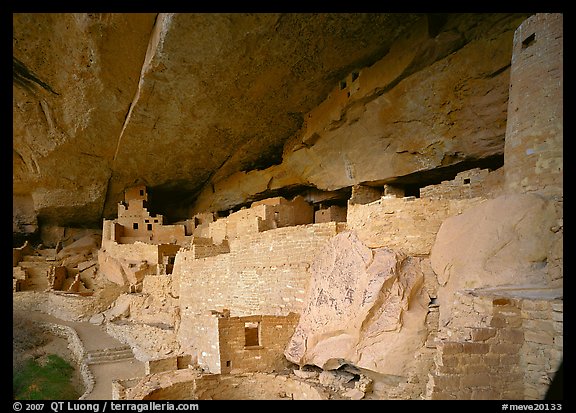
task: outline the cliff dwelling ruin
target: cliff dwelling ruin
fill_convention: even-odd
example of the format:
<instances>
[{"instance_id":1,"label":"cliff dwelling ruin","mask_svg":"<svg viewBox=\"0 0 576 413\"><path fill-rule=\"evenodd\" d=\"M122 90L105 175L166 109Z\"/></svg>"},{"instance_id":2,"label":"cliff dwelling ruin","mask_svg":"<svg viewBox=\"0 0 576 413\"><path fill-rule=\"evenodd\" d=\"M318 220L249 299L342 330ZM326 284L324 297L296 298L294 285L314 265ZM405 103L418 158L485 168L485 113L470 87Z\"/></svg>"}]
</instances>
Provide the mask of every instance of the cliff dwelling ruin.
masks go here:
<instances>
[{"instance_id":1,"label":"cliff dwelling ruin","mask_svg":"<svg viewBox=\"0 0 576 413\"><path fill-rule=\"evenodd\" d=\"M285 399L358 400L541 400L550 397L552 380L563 365L563 17L562 13L198 14L13 14L13 315L68 341L67 350L83 381L82 399L147 400Z\"/></svg>"}]
</instances>

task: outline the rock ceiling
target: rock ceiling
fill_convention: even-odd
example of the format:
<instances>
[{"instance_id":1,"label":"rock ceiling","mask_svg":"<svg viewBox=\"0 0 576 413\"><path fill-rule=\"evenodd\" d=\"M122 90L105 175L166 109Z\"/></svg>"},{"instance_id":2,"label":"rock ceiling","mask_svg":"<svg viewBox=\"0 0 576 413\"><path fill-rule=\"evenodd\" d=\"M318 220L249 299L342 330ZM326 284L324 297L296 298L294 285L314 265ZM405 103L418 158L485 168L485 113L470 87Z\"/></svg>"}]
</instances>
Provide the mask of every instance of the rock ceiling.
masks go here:
<instances>
[{"instance_id":1,"label":"rock ceiling","mask_svg":"<svg viewBox=\"0 0 576 413\"><path fill-rule=\"evenodd\" d=\"M430 31L445 20L441 17L418 14L80 14L14 14L13 20L13 195L31 197L39 220L68 226L89 224L100 225L102 217L113 217L125 188L137 183L147 185L151 195L174 208L192 204L199 193L215 180L240 172L263 169L281 163L283 145L301 129L305 115L322 102L339 81L355 70L372 65L386 55L396 40L419 20L427 18Z\"/></svg>"}]
</instances>

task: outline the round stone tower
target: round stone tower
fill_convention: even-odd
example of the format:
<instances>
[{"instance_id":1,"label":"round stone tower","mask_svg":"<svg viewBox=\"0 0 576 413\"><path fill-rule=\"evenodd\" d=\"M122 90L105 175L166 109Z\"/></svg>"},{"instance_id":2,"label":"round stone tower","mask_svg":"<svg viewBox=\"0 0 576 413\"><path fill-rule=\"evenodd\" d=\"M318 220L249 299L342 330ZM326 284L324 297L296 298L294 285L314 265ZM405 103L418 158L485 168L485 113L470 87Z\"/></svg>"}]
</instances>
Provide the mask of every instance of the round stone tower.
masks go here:
<instances>
[{"instance_id":1,"label":"round stone tower","mask_svg":"<svg viewBox=\"0 0 576 413\"><path fill-rule=\"evenodd\" d=\"M507 124L504 155L505 165L506 187L508 191L518 193L537 192L548 197L554 197L562 194L563 188L563 14L535 14L523 22L515 31L511 66Z\"/></svg>"}]
</instances>

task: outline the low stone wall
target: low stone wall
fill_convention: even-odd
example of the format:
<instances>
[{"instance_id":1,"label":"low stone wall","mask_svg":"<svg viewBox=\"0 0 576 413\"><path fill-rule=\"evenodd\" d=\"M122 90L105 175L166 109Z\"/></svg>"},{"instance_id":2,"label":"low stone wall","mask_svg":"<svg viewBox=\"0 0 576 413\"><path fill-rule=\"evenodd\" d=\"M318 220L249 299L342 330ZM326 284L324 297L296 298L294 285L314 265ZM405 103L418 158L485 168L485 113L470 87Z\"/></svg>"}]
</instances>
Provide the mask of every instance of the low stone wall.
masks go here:
<instances>
[{"instance_id":1,"label":"low stone wall","mask_svg":"<svg viewBox=\"0 0 576 413\"><path fill-rule=\"evenodd\" d=\"M203 374L193 368L148 375L136 384L130 383L116 383L117 390L113 394L113 400L280 400L284 399L301 400L323 400L328 398L324 390L294 376L257 373L249 373L237 375L231 375Z\"/></svg>"},{"instance_id":2,"label":"low stone wall","mask_svg":"<svg viewBox=\"0 0 576 413\"><path fill-rule=\"evenodd\" d=\"M78 366L84 383L85 392L79 397L79 401L85 399L93 390L95 382L94 378L85 360L86 351L82 342L73 328L65 325L51 323L41 322L40 325L55 335L65 338L69 342L68 347L71 351L74 360Z\"/></svg>"}]
</instances>

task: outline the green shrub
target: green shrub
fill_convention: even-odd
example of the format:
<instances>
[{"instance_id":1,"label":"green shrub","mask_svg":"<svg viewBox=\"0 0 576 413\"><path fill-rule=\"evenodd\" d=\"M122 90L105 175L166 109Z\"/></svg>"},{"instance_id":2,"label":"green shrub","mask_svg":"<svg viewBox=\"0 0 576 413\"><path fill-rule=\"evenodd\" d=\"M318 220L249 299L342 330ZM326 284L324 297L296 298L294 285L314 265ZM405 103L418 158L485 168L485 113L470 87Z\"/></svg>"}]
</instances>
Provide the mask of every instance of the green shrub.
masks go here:
<instances>
[{"instance_id":1,"label":"green shrub","mask_svg":"<svg viewBox=\"0 0 576 413\"><path fill-rule=\"evenodd\" d=\"M67 361L56 355L47 355L46 362L42 364L33 358L28 358L17 371L14 372L13 381L13 396L15 400L77 400L80 395L72 383L72 379L74 372L74 367L70 365Z\"/></svg>"}]
</instances>

